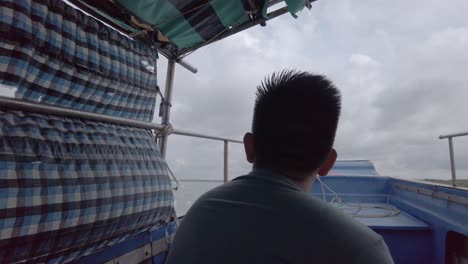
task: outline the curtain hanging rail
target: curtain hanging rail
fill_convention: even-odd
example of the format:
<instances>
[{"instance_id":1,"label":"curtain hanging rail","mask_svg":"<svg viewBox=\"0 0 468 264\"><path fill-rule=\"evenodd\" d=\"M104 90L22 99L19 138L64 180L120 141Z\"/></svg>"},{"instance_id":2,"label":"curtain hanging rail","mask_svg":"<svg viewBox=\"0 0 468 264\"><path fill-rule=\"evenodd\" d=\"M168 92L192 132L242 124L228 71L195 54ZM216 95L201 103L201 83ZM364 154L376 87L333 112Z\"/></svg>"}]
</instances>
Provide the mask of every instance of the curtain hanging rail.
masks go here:
<instances>
[{"instance_id":1,"label":"curtain hanging rail","mask_svg":"<svg viewBox=\"0 0 468 264\"><path fill-rule=\"evenodd\" d=\"M96 121L100 121L146 129L152 129L160 131L166 127L160 124L141 121L132 119L122 118L76 110L64 107L54 106L42 103L39 103L12 98L0 96L0 109L12 109L46 114L59 115L67 117L82 118L88 119ZM226 141L236 143L242 143L242 141L238 140L214 136L188 131L174 129L172 134L209 139L213 140Z\"/></svg>"}]
</instances>

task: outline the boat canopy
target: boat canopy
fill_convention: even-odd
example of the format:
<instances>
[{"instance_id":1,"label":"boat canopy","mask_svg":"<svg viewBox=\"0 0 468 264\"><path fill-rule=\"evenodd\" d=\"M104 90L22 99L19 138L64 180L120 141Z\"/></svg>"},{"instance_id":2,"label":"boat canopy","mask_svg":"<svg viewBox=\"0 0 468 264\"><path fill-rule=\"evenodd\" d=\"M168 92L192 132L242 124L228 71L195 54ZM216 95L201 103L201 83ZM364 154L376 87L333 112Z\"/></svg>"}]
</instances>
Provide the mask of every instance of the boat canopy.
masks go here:
<instances>
[{"instance_id":1,"label":"boat canopy","mask_svg":"<svg viewBox=\"0 0 468 264\"><path fill-rule=\"evenodd\" d=\"M156 45L161 53L170 58L177 58L205 45L258 24L266 25L266 21L288 12L295 17L297 13L305 7L310 8L312 0L287 0L283 1L275 0L142 0L138 1L130 0L68 0L73 4L103 21L134 38L143 39ZM285 6L268 14L268 8L279 3L284 3Z\"/></svg>"}]
</instances>

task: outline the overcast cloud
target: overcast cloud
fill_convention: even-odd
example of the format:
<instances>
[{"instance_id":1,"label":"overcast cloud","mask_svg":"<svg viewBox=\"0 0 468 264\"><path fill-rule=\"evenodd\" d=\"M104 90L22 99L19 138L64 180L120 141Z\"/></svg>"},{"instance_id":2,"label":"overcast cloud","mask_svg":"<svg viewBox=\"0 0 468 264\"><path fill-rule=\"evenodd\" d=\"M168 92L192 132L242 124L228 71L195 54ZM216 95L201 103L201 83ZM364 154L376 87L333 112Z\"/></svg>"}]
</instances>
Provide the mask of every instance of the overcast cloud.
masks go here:
<instances>
[{"instance_id":1,"label":"overcast cloud","mask_svg":"<svg viewBox=\"0 0 468 264\"><path fill-rule=\"evenodd\" d=\"M437 139L440 134L467 131L468 95L468 1L456 0L448 2L429 0L402 1L364 0L320 0L315 3L311 12L304 10L296 20L287 15L270 22L265 28L257 27L199 50L188 57L188 61L200 69L195 75L177 66L171 120L174 127L210 134L241 139L250 126L256 85L269 73L286 68L294 68L325 74L338 85L343 94L343 111L335 146L341 159L369 159L374 162L380 174L406 178L450 178L447 141ZM203 179L222 179L222 143L173 135L169 139L168 161L178 178ZM242 145L230 144L229 173L231 178L249 171L250 165L245 161ZM468 138L456 138L455 143L458 178L468 178ZM161 58L158 71L160 86L164 85L166 61ZM281 130L281 120L277 121Z\"/></svg>"}]
</instances>

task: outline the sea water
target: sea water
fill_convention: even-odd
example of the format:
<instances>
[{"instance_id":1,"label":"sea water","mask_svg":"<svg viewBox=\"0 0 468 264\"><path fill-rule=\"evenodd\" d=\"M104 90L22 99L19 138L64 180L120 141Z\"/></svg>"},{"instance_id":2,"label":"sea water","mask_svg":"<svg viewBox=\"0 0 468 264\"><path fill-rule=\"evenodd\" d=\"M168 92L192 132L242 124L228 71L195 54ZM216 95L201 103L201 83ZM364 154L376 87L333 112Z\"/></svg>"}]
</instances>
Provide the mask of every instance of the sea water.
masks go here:
<instances>
[{"instance_id":1,"label":"sea water","mask_svg":"<svg viewBox=\"0 0 468 264\"><path fill-rule=\"evenodd\" d=\"M204 193L218 186L223 184L223 181L214 181L192 180L183 180L179 182L179 187L177 191L174 191L175 205L175 209L178 216L183 216L188 210L195 201Z\"/></svg>"}]
</instances>

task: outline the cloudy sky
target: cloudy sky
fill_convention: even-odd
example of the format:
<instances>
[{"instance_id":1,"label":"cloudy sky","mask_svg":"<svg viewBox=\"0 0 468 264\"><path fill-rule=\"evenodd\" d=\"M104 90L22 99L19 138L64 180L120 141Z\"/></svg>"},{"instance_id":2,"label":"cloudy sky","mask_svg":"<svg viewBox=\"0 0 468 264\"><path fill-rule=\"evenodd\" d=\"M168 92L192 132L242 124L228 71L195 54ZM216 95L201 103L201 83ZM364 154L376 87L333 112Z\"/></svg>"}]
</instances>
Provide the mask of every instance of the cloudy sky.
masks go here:
<instances>
[{"instance_id":1,"label":"cloudy sky","mask_svg":"<svg viewBox=\"0 0 468 264\"><path fill-rule=\"evenodd\" d=\"M194 75L177 65L171 121L175 128L240 139L250 127L256 85L269 73L286 68L295 68L325 74L337 84L343 95L343 111L335 146L341 159L369 159L374 162L380 174L405 178L450 178L448 147L447 141L437 139L440 134L468 131L468 15L468 1L402 0L318 0L311 11L303 10L298 19L286 15L268 23L267 28L257 27L199 50L188 57L188 61L200 70ZM177 177L187 179L222 179L222 163L223 143L172 135L169 140L168 161ZM229 173L231 178L249 171L250 165L245 161L242 145L230 144ZM458 178L468 178L468 138L456 138L455 143ZM166 60L161 58L158 71L160 86L165 84Z\"/></svg>"}]
</instances>

